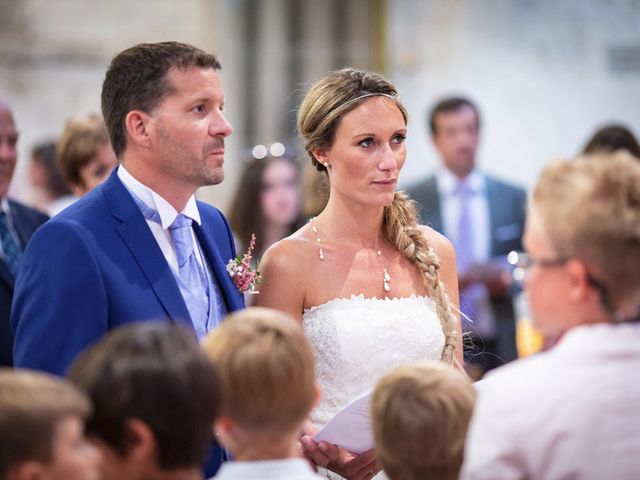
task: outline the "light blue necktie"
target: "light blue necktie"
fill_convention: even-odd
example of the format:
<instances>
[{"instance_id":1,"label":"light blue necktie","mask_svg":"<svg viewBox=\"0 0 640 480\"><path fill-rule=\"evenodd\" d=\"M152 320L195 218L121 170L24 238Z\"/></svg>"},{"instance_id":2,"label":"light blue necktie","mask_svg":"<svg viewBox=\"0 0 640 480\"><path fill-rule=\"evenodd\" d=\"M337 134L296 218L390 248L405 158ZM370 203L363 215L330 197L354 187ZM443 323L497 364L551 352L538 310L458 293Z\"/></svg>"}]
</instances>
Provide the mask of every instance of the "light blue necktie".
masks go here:
<instances>
[{"instance_id":1,"label":"light blue necktie","mask_svg":"<svg viewBox=\"0 0 640 480\"><path fill-rule=\"evenodd\" d=\"M470 208L471 199L473 192L466 182L462 181L457 184L456 193L460 201L460 213L458 219L456 250L457 268L459 272L464 272L472 265L474 260L473 249L473 226Z\"/></svg>"},{"instance_id":2,"label":"light blue necktie","mask_svg":"<svg viewBox=\"0 0 640 480\"><path fill-rule=\"evenodd\" d=\"M208 277L204 269L197 260L195 247L192 235L192 220L183 214L178 214L169 228L176 252L178 263L178 274L175 276L181 293L190 315L192 323L199 339L208 332L210 302ZM158 212L146 204L136 196L132 195L135 202L138 206L146 219L161 225L161 220ZM212 313L215 317L218 313L216 308Z\"/></svg>"},{"instance_id":3,"label":"light blue necktie","mask_svg":"<svg viewBox=\"0 0 640 480\"><path fill-rule=\"evenodd\" d=\"M458 183L455 192L459 199L460 203L460 213L458 219L457 239L456 244L456 261L459 274L463 274L474 264L474 238L473 221L471 213L471 200L474 193L465 180ZM469 318L470 322L474 322L477 317L476 298L474 298L474 285L471 285L460 292L460 310ZM470 323L463 318L462 323L467 325Z\"/></svg>"},{"instance_id":4,"label":"light blue necktie","mask_svg":"<svg viewBox=\"0 0 640 480\"><path fill-rule=\"evenodd\" d=\"M186 287L186 291L183 291L184 299L197 331L201 327L206 327L209 315L209 292L206 274L198 262L196 256L192 233L192 220L183 214L179 214L169 228L173 240L177 255L180 277Z\"/></svg>"},{"instance_id":5,"label":"light blue necktie","mask_svg":"<svg viewBox=\"0 0 640 480\"><path fill-rule=\"evenodd\" d=\"M9 228L7 220L7 216L4 211L0 211L0 243L2 247L3 259L8 268L15 278L16 273L17 273L22 254L21 248Z\"/></svg>"}]
</instances>

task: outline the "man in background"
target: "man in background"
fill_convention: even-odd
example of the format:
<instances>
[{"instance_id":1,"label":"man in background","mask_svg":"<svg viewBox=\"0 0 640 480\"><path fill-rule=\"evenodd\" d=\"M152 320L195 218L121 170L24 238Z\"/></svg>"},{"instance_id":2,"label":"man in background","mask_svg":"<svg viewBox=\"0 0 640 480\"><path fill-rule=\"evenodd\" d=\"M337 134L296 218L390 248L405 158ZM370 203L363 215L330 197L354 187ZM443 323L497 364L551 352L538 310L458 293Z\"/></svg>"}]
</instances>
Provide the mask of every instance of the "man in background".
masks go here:
<instances>
[{"instance_id":1,"label":"man in background","mask_svg":"<svg viewBox=\"0 0 640 480\"><path fill-rule=\"evenodd\" d=\"M17 146L18 134L10 106L5 100L0 99L0 366L13 366L12 352L13 344L13 337L10 326L10 312L14 288L15 278L25 245L38 227L46 221L48 217L26 206L7 198L7 194L13 175L17 159Z\"/></svg>"},{"instance_id":2,"label":"man in background","mask_svg":"<svg viewBox=\"0 0 640 480\"><path fill-rule=\"evenodd\" d=\"M521 238L524 226L526 194L524 190L486 175L476 167L476 153L479 139L480 117L477 107L467 98L451 97L440 100L430 112L429 125L433 142L442 159L442 166L436 174L408 189L408 194L422 206L422 221L447 236L456 248L463 330L469 334L474 346L466 352L466 361L472 376L479 378L482 373L517 357L515 341L515 321L506 256L512 250L521 250Z\"/></svg>"}]
</instances>

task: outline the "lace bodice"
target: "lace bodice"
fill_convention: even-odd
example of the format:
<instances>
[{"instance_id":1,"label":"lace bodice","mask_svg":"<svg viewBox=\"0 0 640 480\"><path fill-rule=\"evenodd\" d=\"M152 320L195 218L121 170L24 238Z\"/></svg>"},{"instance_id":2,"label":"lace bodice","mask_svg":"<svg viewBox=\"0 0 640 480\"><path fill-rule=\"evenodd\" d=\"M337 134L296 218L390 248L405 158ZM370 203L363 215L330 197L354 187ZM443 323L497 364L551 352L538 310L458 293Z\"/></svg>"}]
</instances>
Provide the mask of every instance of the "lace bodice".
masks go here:
<instances>
[{"instance_id":1,"label":"lace bodice","mask_svg":"<svg viewBox=\"0 0 640 480\"><path fill-rule=\"evenodd\" d=\"M310 417L318 427L324 426L331 417L351 400L373 387L384 374L397 367L419 361L440 359L444 344L444 334L435 310L435 305L431 298L413 295L405 298L381 299L352 295L351 298L334 299L324 304L305 310L302 317L303 327L315 350L317 377L322 389L322 399Z\"/></svg>"}]
</instances>

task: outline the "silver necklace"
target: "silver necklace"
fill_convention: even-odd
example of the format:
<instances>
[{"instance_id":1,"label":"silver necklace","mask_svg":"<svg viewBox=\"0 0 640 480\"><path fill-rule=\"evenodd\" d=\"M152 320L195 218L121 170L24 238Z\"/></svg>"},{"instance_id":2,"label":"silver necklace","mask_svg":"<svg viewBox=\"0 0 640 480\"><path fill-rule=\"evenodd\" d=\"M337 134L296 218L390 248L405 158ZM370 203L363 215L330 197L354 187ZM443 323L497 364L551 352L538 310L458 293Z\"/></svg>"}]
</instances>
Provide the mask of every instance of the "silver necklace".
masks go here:
<instances>
[{"instance_id":1,"label":"silver necklace","mask_svg":"<svg viewBox=\"0 0 640 480\"><path fill-rule=\"evenodd\" d=\"M318 254L320 261L325 261L325 255L322 246L322 242L319 236L317 228L315 223L316 217L311 217L311 226L315 237L316 243L318 247ZM390 292L390 284L391 278L386 268L383 268L383 288L385 292ZM380 249L376 251L377 256L381 257L382 253Z\"/></svg>"}]
</instances>

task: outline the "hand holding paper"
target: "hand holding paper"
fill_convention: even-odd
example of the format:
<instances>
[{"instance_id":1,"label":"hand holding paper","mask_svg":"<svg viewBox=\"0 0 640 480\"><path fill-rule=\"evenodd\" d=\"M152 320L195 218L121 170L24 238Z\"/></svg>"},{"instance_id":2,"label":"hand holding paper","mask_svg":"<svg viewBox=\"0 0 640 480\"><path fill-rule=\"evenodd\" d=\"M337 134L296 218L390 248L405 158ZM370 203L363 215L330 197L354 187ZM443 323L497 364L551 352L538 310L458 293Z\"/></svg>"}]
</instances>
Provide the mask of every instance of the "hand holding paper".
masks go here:
<instances>
[{"instance_id":1,"label":"hand holding paper","mask_svg":"<svg viewBox=\"0 0 640 480\"><path fill-rule=\"evenodd\" d=\"M351 452L360 454L373 448L373 436L371 428L370 415L370 404L372 391L368 391L348 404L333 417L322 430L315 435L314 442L325 442L337 445Z\"/></svg>"}]
</instances>

